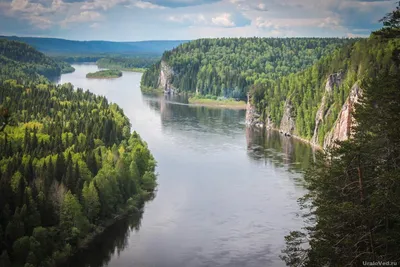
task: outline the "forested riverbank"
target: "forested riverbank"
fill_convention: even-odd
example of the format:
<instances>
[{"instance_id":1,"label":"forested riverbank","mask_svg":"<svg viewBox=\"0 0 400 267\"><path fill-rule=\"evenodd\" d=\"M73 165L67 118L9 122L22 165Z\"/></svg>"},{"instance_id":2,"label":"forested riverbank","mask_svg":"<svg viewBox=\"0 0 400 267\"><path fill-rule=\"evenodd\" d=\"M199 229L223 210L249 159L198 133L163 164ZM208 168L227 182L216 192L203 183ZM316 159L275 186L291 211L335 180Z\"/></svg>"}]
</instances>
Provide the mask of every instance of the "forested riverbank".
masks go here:
<instances>
[{"instance_id":1,"label":"forested riverbank","mask_svg":"<svg viewBox=\"0 0 400 267\"><path fill-rule=\"evenodd\" d=\"M156 185L155 161L146 144L136 132L130 133L130 122L118 105L109 103L107 99L84 90L74 88L71 84L57 85L51 84L43 75L58 74L62 71L54 61L29 46L18 42L1 40L1 44L0 111L0 238L0 266L56 266L62 264L80 247L85 246L92 236L101 231L121 215L137 210L153 191Z\"/></svg>"}]
</instances>

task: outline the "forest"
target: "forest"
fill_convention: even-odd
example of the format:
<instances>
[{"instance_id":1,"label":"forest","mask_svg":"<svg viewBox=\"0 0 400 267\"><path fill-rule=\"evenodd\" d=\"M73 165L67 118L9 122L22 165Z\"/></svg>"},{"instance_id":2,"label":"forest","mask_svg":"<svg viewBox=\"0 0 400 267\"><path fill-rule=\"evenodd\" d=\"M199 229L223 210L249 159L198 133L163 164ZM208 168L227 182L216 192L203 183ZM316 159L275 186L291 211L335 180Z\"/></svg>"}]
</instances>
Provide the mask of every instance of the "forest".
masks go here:
<instances>
[{"instance_id":1,"label":"forest","mask_svg":"<svg viewBox=\"0 0 400 267\"><path fill-rule=\"evenodd\" d=\"M325 38L287 38L283 39L275 38L221 38L217 39L201 39L185 43L170 51L166 51L161 58L173 69L171 84L180 91L189 92L197 92L201 95L209 95L245 99L250 86L257 83L278 78L304 69L314 64L317 60L330 54L343 45L355 42L357 39ZM142 80L142 88L149 87L156 88L160 86L158 82L160 74L160 61L148 69L144 74Z\"/></svg>"},{"instance_id":2,"label":"forest","mask_svg":"<svg viewBox=\"0 0 400 267\"><path fill-rule=\"evenodd\" d=\"M327 102L325 110L323 110L324 118L322 125L318 129L319 145L323 144L324 138L331 129L335 122L343 105L347 98L351 89L356 82L362 81L364 77L373 77L377 70L386 70L392 73L398 73L399 69L394 63L391 55L399 48L400 42L398 38L383 39L373 35L371 38L360 40L355 43L348 44L334 53L325 57L312 66L300 72L279 78L260 82L252 86L250 90L253 103L260 115L262 121L270 120L278 128L285 110L289 105L295 124L294 134L309 140L313 137L317 112L321 104L321 100L325 93L327 80L331 74L339 73L341 78L339 83L335 84L332 92L327 95Z\"/></svg>"},{"instance_id":3,"label":"forest","mask_svg":"<svg viewBox=\"0 0 400 267\"><path fill-rule=\"evenodd\" d=\"M142 72L147 68L159 61L159 57L149 56L139 56L135 57L107 57L99 59L96 63L98 67L102 68L115 69L130 71L140 71Z\"/></svg>"},{"instance_id":4,"label":"forest","mask_svg":"<svg viewBox=\"0 0 400 267\"><path fill-rule=\"evenodd\" d=\"M111 78L118 78L122 76L123 75L121 71L117 70L101 70L96 72L90 73L89 72L86 76L86 78L106 78L104 79Z\"/></svg>"},{"instance_id":5,"label":"forest","mask_svg":"<svg viewBox=\"0 0 400 267\"><path fill-rule=\"evenodd\" d=\"M107 99L79 88L73 88L72 84L56 85L49 82L43 75L61 73L60 69L54 61L27 45L18 42L1 40L0 113L0 267L21 266L27 267L46 266L58 266L67 262L68 258L79 248L83 247L98 233L121 216L140 210L144 201L150 197L156 186L155 161L146 144L136 132L131 133L131 124L121 109L115 104L110 104Z\"/></svg>"},{"instance_id":6,"label":"forest","mask_svg":"<svg viewBox=\"0 0 400 267\"><path fill-rule=\"evenodd\" d=\"M73 72L74 68L70 66L67 62L61 60L48 57L42 53L41 53L32 47L24 43L16 41L9 41L4 39L0 39L0 65L1 63L0 75L3 79L8 78L12 78L16 79L25 77L25 80L29 76L28 80L39 75L49 78L56 77L63 73Z\"/></svg>"},{"instance_id":7,"label":"forest","mask_svg":"<svg viewBox=\"0 0 400 267\"><path fill-rule=\"evenodd\" d=\"M347 141L338 142L336 146L317 156L317 160L305 175L305 186L310 192L300 200L306 224L302 231L295 231L286 237L286 246L282 257L288 266L304 267L325 266L398 266L400 258L400 194L400 133L400 74L400 2L398 8L381 19L385 27L373 33L370 38L361 42L352 55L369 57L360 59L358 66L369 69L359 82L363 90L363 94L353 113L356 123L353 128L354 135ZM355 65L349 62L349 68Z\"/></svg>"}]
</instances>

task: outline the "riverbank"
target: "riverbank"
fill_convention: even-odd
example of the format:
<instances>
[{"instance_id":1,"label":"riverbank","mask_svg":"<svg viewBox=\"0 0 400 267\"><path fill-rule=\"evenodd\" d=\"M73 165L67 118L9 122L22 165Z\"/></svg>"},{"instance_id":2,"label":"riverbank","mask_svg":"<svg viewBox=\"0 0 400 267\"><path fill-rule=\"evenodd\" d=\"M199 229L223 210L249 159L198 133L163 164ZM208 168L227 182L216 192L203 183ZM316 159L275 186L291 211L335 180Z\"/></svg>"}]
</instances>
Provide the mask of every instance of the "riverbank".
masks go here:
<instances>
[{"instance_id":1,"label":"riverbank","mask_svg":"<svg viewBox=\"0 0 400 267\"><path fill-rule=\"evenodd\" d=\"M132 198L132 202L128 200L128 202L125 207L115 214L110 218L94 228L92 232L87 235L84 239L80 240L78 245L70 251L69 255L65 253L64 258L60 258L61 266L69 267L72 260L72 262L83 253L85 253L93 244L99 238L105 233L105 231L120 221L127 218L129 216L142 216L144 211L144 207L146 202L151 200L155 197L156 187L151 191L143 191L139 197L139 199Z\"/></svg>"},{"instance_id":2,"label":"riverbank","mask_svg":"<svg viewBox=\"0 0 400 267\"><path fill-rule=\"evenodd\" d=\"M154 95L160 95L164 94L164 93L163 89L158 88L154 88L142 86L141 85L140 89L143 94Z\"/></svg>"},{"instance_id":3,"label":"riverbank","mask_svg":"<svg viewBox=\"0 0 400 267\"><path fill-rule=\"evenodd\" d=\"M113 65L109 66L106 65L96 64L99 68L103 68L106 69L122 71L131 72L136 72L143 73L148 69L144 68L125 68Z\"/></svg>"},{"instance_id":4,"label":"riverbank","mask_svg":"<svg viewBox=\"0 0 400 267\"><path fill-rule=\"evenodd\" d=\"M209 107L223 108L236 109L246 109L246 102L242 101L237 101L233 99L221 99L223 100L218 99L214 99L204 98L196 96L192 96L194 97L189 97L188 102L189 100L189 104L193 105Z\"/></svg>"},{"instance_id":5,"label":"riverbank","mask_svg":"<svg viewBox=\"0 0 400 267\"><path fill-rule=\"evenodd\" d=\"M86 78L101 79L110 79L119 78L123 75L121 71L117 70L100 70L100 71L89 73L86 76Z\"/></svg>"}]
</instances>

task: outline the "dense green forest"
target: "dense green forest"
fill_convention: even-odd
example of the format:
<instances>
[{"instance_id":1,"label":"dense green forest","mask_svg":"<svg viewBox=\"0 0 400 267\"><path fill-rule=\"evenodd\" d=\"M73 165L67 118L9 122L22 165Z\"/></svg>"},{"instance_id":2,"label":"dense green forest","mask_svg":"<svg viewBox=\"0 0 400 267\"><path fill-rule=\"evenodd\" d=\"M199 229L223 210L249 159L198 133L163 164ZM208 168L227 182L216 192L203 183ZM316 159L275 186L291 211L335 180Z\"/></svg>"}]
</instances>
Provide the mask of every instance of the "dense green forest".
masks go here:
<instances>
[{"instance_id":1,"label":"dense green forest","mask_svg":"<svg viewBox=\"0 0 400 267\"><path fill-rule=\"evenodd\" d=\"M305 181L309 192L300 202L305 211L306 226L303 231L292 232L286 239L287 246L283 258L289 266L303 267L326 266L363 266L367 265L396 266L400 259L400 194L400 133L400 70L400 3L396 10L384 17L384 28L372 34L371 38L360 43L358 50L365 50L364 53L354 52L359 56L369 56L360 60L362 66L369 69L360 81L363 92L360 102L356 106L354 114L357 123L354 127L354 136L349 140L338 143L338 146L317 157L317 162L306 172ZM395 49L388 49L393 44ZM387 49L376 49L382 46Z\"/></svg>"},{"instance_id":2,"label":"dense green forest","mask_svg":"<svg viewBox=\"0 0 400 267\"><path fill-rule=\"evenodd\" d=\"M101 68L115 69L126 70L138 70L142 69L143 70L147 68L159 61L159 57L148 57L142 56L140 57L108 57L100 59L96 62L97 66Z\"/></svg>"},{"instance_id":3,"label":"dense green forest","mask_svg":"<svg viewBox=\"0 0 400 267\"><path fill-rule=\"evenodd\" d=\"M341 73L343 77L339 86L335 85L333 91L328 98L326 108L323 113L327 114L318 132L320 144L324 141L324 137L332 127L353 85L364 78L374 76L377 70L385 69L393 73L398 73L399 69L394 64L391 56L396 49L400 46L400 41L398 38L386 39L371 37L372 38L360 40L358 42L345 45L342 49L330 55L325 57L312 66L303 71L273 80L257 83L251 88L252 101L264 122L268 117L279 128L285 108L285 103L289 103L291 108L291 112L296 124L294 134L309 139L313 136L316 115L325 91L327 80L330 75L336 73Z\"/></svg>"},{"instance_id":4,"label":"dense green forest","mask_svg":"<svg viewBox=\"0 0 400 267\"><path fill-rule=\"evenodd\" d=\"M96 62L102 58L106 57L108 55L101 54L98 54L94 55L61 55L53 56L51 57L57 61L61 61L69 63L79 63Z\"/></svg>"},{"instance_id":5,"label":"dense green forest","mask_svg":"<svg viewBox=\"0 0 400 267\"><path fill-rule=\"evenodd\" d=\"M74 69L70 64L65 61L60 60L56 59L53 60L57 63L57 64L61 70L61 74L71 73L75 71L75 67Z\"/></svg>"},{"instance_id":6,"label":"dense green forest","mask_svg":"<svg viewBox=\"0 0 400 267\"><path fill-rule=\"evenodd\" d=\"M26 44L20 42L14 41L9 41L0 39L0 58L2 67L0 71L3 76L11 75L12 78L16 78L20 76L34 76L37 74L42 75L48 77L58 76L61 74L61 70L57 63L53 60Z\"/></svg>"},{"instance_id":7,"label":"dense green forest","mask_svg":"<svg viewBox=\"0 0 400 267\"><path fill-rule=\"evenodd\" d=\"M122 72L118 70L101 70L96 72L90 73L89 72L86 76L86 78L117 78L122 77Z\"/></svg>"},{"instance_id":8,"label":"dense green forest","mask_svg":"<svg viewBox=\"0 0 400 267\"><path fill-rule=\"evenodd\" d=\"M288 38L284 39L274 38L223 38L219 39L202 39L183 44L174 49L163 54L162 61L166 62L173 70L171 85L182 91L193 92L197 91L202 95L210 95L245 99L249 87L255 83L271 80L302 70L310 66L319 59L330 54L343 45L354 42L356 39L324 38ZM142 87L150 87L157 88L160 74L161 63L159 62L145 72L142 79Z\"/></svg>"},{"instance_id":9,"label":"dense green forest","mask_svg":"<svg viewBox=\"0 0 400 267\"><path fill-rule=\"evenodd\" d=\"M11 58L0 62L2 73L0 80L0 267L19 266L29 267L42 266L56 266L64 263L77 248L83 246L97 233L121 215L141 208L143 201L150 196L156 185L155 162L146 144L137 133L131 134L129 121L120 108L115 104L108 103L107 99L79 89L75 90L71 84L55 85L50 83L38 73L46 74L54 69L60 72L58 66L50 59L28 46L17 42L1 41L1 53ZM20 75L8 76L17 65Z\"/></svg>"},{"instance_id":10,"label":"dense green forest","mask_svg":"<svg viewBox=\"0 0 400 267\"><path fill-rule=\"evenodd\" d=\"M0 76L4 78L11 78L18 79L23 78L36 79L37 75L41 75L49 78L58 76L62 73L74 72L74 69L69 64L61 60L49 58L42 53L33 48L27 44L15 41L8 41L0 38L0 62L1 66L0 72Z\"/></svg>"}]
</instances>

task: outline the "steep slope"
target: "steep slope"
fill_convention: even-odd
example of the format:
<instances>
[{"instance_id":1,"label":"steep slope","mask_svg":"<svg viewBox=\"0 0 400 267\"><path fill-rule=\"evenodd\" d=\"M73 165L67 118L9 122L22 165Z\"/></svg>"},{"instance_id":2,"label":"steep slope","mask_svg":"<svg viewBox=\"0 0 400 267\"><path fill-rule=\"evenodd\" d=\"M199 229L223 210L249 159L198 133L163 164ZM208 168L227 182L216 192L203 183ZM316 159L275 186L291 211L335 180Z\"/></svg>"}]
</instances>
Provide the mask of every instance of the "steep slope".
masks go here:
<instances>
[{"instance_id":1,"label":"steep slope","mask_svg":"<svg viewBox=\"0 0 400 267\"><path fill-rule=\"evenodd\" d=\"M32 79L36 75L42 75L46 77L51 77L60 75L61 69L57 62L43 54L27 44L15 41L11 41L0 39L0 62L1 66L0 75L10 78L20 78L25 75L30 77Z\"/></svg>"},{"instance_id":2,"label":"steep slope","mask_svg":"<svg viewBox=\"0 0 400 267\"><path fill-rule=\"evenodd\" d=\"M67 259L81 247L86 246L93 238L121 216L135 212L142 208L144 201L150 197L156 185L155 162L146 144L136 132L131 133L131 124L118 105L109 103L106 98L80 89L75 89L71 84L57 85L51 83L40 74L61 73L56 63L28 45L13 41L0 40L0 220L0 266L68 266Z\"/></svg>"},{"instance_id":3,"label":"steep slope","mask_svg":"<svg viewBox=\"0 0 400 267\"><path fill-rule=\"evenodd\" d=\"M172 88L182 91L196 93L203 95L210 95L245 99L249 87L255 83L266 82L304 69L312 65L320 58L330 54L338 48L348 43L353 43L355 39L323 38L288 38L284 39L272 38L222 38L220 39L202 39L183 44L172 50L164 53L161 61L148 70L142 78L142 87L147 88Z\"/></svg>"},{"instance_id":4,"label":"steep slope","mask_svg":"<svg viewBox=\"0 0 400 267\"><path fill-rule=\"evenodd\" d=\"M372 37L346 46L339 51L323 59L304 71L294 74L266 83L261 83L254 86L251 91L251 100L252 108L260 115L259 122L272 121L270 127L278 129L284 134L297 136L310 141L311 143L325 148L332 145L337 140L345 140L350 137L353 120L351 114L362 93L362 83L366 79L375 77L380 72L386 70L395 73L399 71L393 63L392 55L394 51L400 47L400 42L399 38L385 39L377 37ZM254 124L254 119L248 122Z\"/></svg>"}]
</instances>

